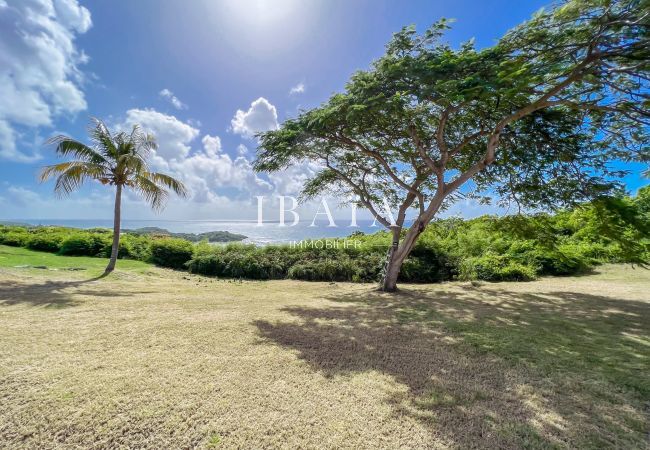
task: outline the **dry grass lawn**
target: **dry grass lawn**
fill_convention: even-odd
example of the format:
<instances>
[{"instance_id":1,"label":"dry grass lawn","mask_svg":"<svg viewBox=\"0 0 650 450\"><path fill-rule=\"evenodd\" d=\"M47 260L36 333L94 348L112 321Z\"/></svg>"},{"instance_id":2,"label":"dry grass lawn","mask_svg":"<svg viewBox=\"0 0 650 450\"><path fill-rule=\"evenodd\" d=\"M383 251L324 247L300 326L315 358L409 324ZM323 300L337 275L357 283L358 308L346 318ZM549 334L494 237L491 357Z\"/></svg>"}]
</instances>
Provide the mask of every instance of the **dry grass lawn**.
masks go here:
<instances>
[{"instance_id":1,"label":"dry grass lawn","mask_svg":"<svg viewBox=\"0 0 650 450\"><path fill-rule=\"evenodd\" d=\"M650 369L650 271L612 266L590 276L546 279L528 283L405 285L397 295L376 293L371 285L287 282L229 282L154 268L119 270L108 278L93 281L90 273L5 266L0 268L0 447L5 448L645 448L649 447Z\"/></svg>"}]
</instances>

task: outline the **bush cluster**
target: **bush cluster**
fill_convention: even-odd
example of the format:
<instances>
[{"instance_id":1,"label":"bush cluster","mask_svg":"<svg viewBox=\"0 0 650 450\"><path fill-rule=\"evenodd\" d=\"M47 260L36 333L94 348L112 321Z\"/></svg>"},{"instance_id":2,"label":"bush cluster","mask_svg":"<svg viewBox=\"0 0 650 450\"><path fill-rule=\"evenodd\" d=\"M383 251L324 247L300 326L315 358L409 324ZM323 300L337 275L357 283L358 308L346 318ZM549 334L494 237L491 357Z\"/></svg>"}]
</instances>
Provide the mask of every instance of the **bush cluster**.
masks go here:
<instances>
[{"instance_id":1,"label":"bush cluster","mask_svg":"<svg viewBox=\"0 0 650 450\"><path fill-rule=\"evenodd\" d=\"M112 242L112 230L99 228L84 230L71 228L48 226L27 227L17 226L6 226L0 225L0 244L27 248L70 256L77 256L110 257ZM151 260L150 247L153 239L146 236L140 236L128 234L122 234L117 257L147 261Z\"/></svg>"},{"instance_id":2,"label":"bush cluster","mask_svg":"<svg viewBox=\"0 0 650 450\"><path fill-rule=\"evenodd\" d=\"M544 275L560 276L581 273L598 264L606 262L645 264L650 260L650 187L641 189L637 198L606 199L552 215L544 214L499 217L485 216L470 220L453 218L432 222L421 236L411 254L403 264L399 280L407 282L438 282L448 280L525 281ZM387 231L370 234L356 233L346 240L358 240L359 246L342 246L343 240L328 240L341 245L291 247L287 245L273 245L262 247L237 243L223 245L195 244L180 238L125 233L120 241L119 257L152 262L161 266L209 276L266 280L287 278L311 281L374 281L380 278L391 239ZM65 255L110 256L112 231L104 229L82 230L57 227L38 227L0 226L0 244L23 247Z\"/></svg>"},{"instance_id":3,"label":"bush cluster","mask_svg":"<svg viewBox=\"0 0 650 450\"><path fill-rule=\"evenodd\" d=\"M183 239L171 238L157 239L152 241L150 247L151 257L151 262L157 265L174 269L184 269L186 265L193 255L194 247L192 243Z\"/></svg>"},{"instance_id":4,"label":"bush cluster","mask_svg":"<svg viewBox=\"0 0 650 450\"><path fill-rule=\"evenodd\" d=\"M111 241L105 234L87 233L75 233L66 238L62 241L58 252L60 255L77 256L96 256L102 254L103 250L111 245Z\"/></svg>"}]
</instances>

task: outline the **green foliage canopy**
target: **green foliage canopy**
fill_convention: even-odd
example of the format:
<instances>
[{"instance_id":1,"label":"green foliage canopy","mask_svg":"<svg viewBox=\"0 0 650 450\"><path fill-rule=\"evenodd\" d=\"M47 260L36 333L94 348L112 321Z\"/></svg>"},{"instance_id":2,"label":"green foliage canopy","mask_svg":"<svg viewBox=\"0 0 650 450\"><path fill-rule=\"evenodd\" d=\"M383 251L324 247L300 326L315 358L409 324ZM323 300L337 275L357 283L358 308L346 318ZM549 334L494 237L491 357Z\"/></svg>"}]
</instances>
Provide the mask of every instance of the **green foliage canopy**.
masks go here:
<instances>
[{"instance_id":1,"label":"green foliage canopy","mask_svg":"<svg viewBox=\"0 0 650 450\"><path fill-rule=\"evenodd\" d=\"M410 26L396 34L386 47L386 54L374 62L371 69L354 73L344 92L331 97L326 103L285 122L280 129L262 133L256 168L263 171L276 171L302 160L320 161L322 169L304 188L305 199L328 192L352 198L381 218L380 200L385 196L399 211L398 227L402 225L408 208L419 208L421 221L427 224L440 207L462 194L457 190L472 178L472 190L461 195L495 194L499 199L526 207L557 207L586 200L622 188L615 179L625 173L611 168L611 161L648 161L647 127L650 122L648 86L650 53L648 1L573 0L547 11L540 11L530 20L508 32L495 46L478 50L470 41L456 49L440 41L449 21L442 20L420 35Z\"/></svg>"}]
</instances>

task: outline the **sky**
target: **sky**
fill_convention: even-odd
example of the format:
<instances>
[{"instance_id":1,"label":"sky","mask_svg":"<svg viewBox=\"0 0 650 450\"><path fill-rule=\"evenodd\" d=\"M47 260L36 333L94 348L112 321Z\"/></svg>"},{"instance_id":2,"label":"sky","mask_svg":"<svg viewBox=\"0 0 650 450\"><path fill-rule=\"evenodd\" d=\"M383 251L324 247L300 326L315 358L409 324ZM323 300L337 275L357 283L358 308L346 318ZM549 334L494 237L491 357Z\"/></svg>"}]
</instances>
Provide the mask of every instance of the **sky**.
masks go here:
<instances>
[{"instance_id":1,"label":"sky","mask_svg":"<svg viewBox=\"0 0 650 450\"><path fill-rule=\"evenodd\" d=\"M257 216L256 196L295 195L315 168L305 163L278 174L256 174L251 166L257 146L253 133L274 128L303 109L318 106L334 93L341 91L352 72L366 68L382 54L391 34L412 23L421 31L442 17L456 19L445 39L455 46L474 37L477 47L491 46L507 30L525 20L548 1L476 0L441 1L353 0L50 0L0 0L0 219L111 219L113 191L94 182L63 200L52 194L53 183L37 183L38 169L57 160L52 149L42 143L53 134L65 134L84 141L90 117L101 117L114 129L126 129L136 122L157 136L159 147L153 162L156 169L179 176L191 190L190 200L171 199L164 212L156 214L129 192L124 199L123 218L175 220L254 220ZM446 213L469 217L500 210L463 200ZM625 179L631 193L648 182L635 173ZM277 219L277 211L268 211L266 219ZM308 214L315 206L305 205Z\"/></svg>"}]
</instances>

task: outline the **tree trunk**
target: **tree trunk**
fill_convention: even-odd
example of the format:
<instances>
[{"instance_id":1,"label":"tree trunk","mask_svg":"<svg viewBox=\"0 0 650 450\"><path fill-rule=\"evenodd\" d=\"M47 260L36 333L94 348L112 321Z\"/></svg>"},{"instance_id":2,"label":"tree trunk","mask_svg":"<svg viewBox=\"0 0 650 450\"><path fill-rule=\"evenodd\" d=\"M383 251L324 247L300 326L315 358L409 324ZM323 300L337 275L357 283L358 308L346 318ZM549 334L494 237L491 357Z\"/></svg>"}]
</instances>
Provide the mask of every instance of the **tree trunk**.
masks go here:
<instances>
[{"instance_id":1,"label":"tree trunk","mask_svg":"<svg viewBox=\"0 0 650 450\"><path fill-rule=\"evenodd\" d=\"M116 262L118 255L120 235L121 215L121 199L122 187L119 183L116 187L116 192L114 212L114 217L113 238L111 254L110 260L105 270L105 274L111 273L115 268Z\"/></svg>"},{"instance_id":2,"label":"tree trunk","mask_svg":"<svg viewBox=\"0 0 650 450\"><path fill-rule=\"evenodd\" d=\"M406 233L400 243L401 231L401 226L403 222L399 222L399 227L392 228L393 240L392 246L389 252L383 278L381 281L380 290L388 292L393 292L397 290L397 280L400 272L401 266L412 250L417 240L439 209L445 197L450 191L445 192L442 187L432 200L426 211L422 211Z\"/></svg>"},{"instance_id":3,"label":"tree trunk","mask_svg":"<svg viewBox=\"0 0 650 450\"><path fill-rule=\"evenodd\" d=\"M397 280L403 263L412 250L420 234L424 231L426 224L431 219L421 216L414 222L400 243L400 230L393 228L393 244L387 258L387 263L381 283L380 290L387 292L395 292L397 289Z\"/></svg>"},{"instance_id":4,"label":"tree trunk","mask_svg":"<svg viewBox=\"0 0 650 450\"><path fill-rule=\"evenodd\" d=\"M387 292L395 292L397 289L397 281L400 271L402 263L397 257L398 253L395 249L391 249L389 256L381 286L381 290Z\"/></svg>"},{"instance_id":5,"label":"tree trunk","mask_svg":"<svg viewBox=\"0 0 650 450\"><path fill-rule=\"evenodd\" d=\"M392 245L388 253L387 260L380 288L382 291L389 292L393 292L397 290L397 281L403 261L410 252L412 245L408 248L404 247L405 242L402 242L402 246L399 245L401 227L392 227Z\"/></svg>"}]
</instances>

